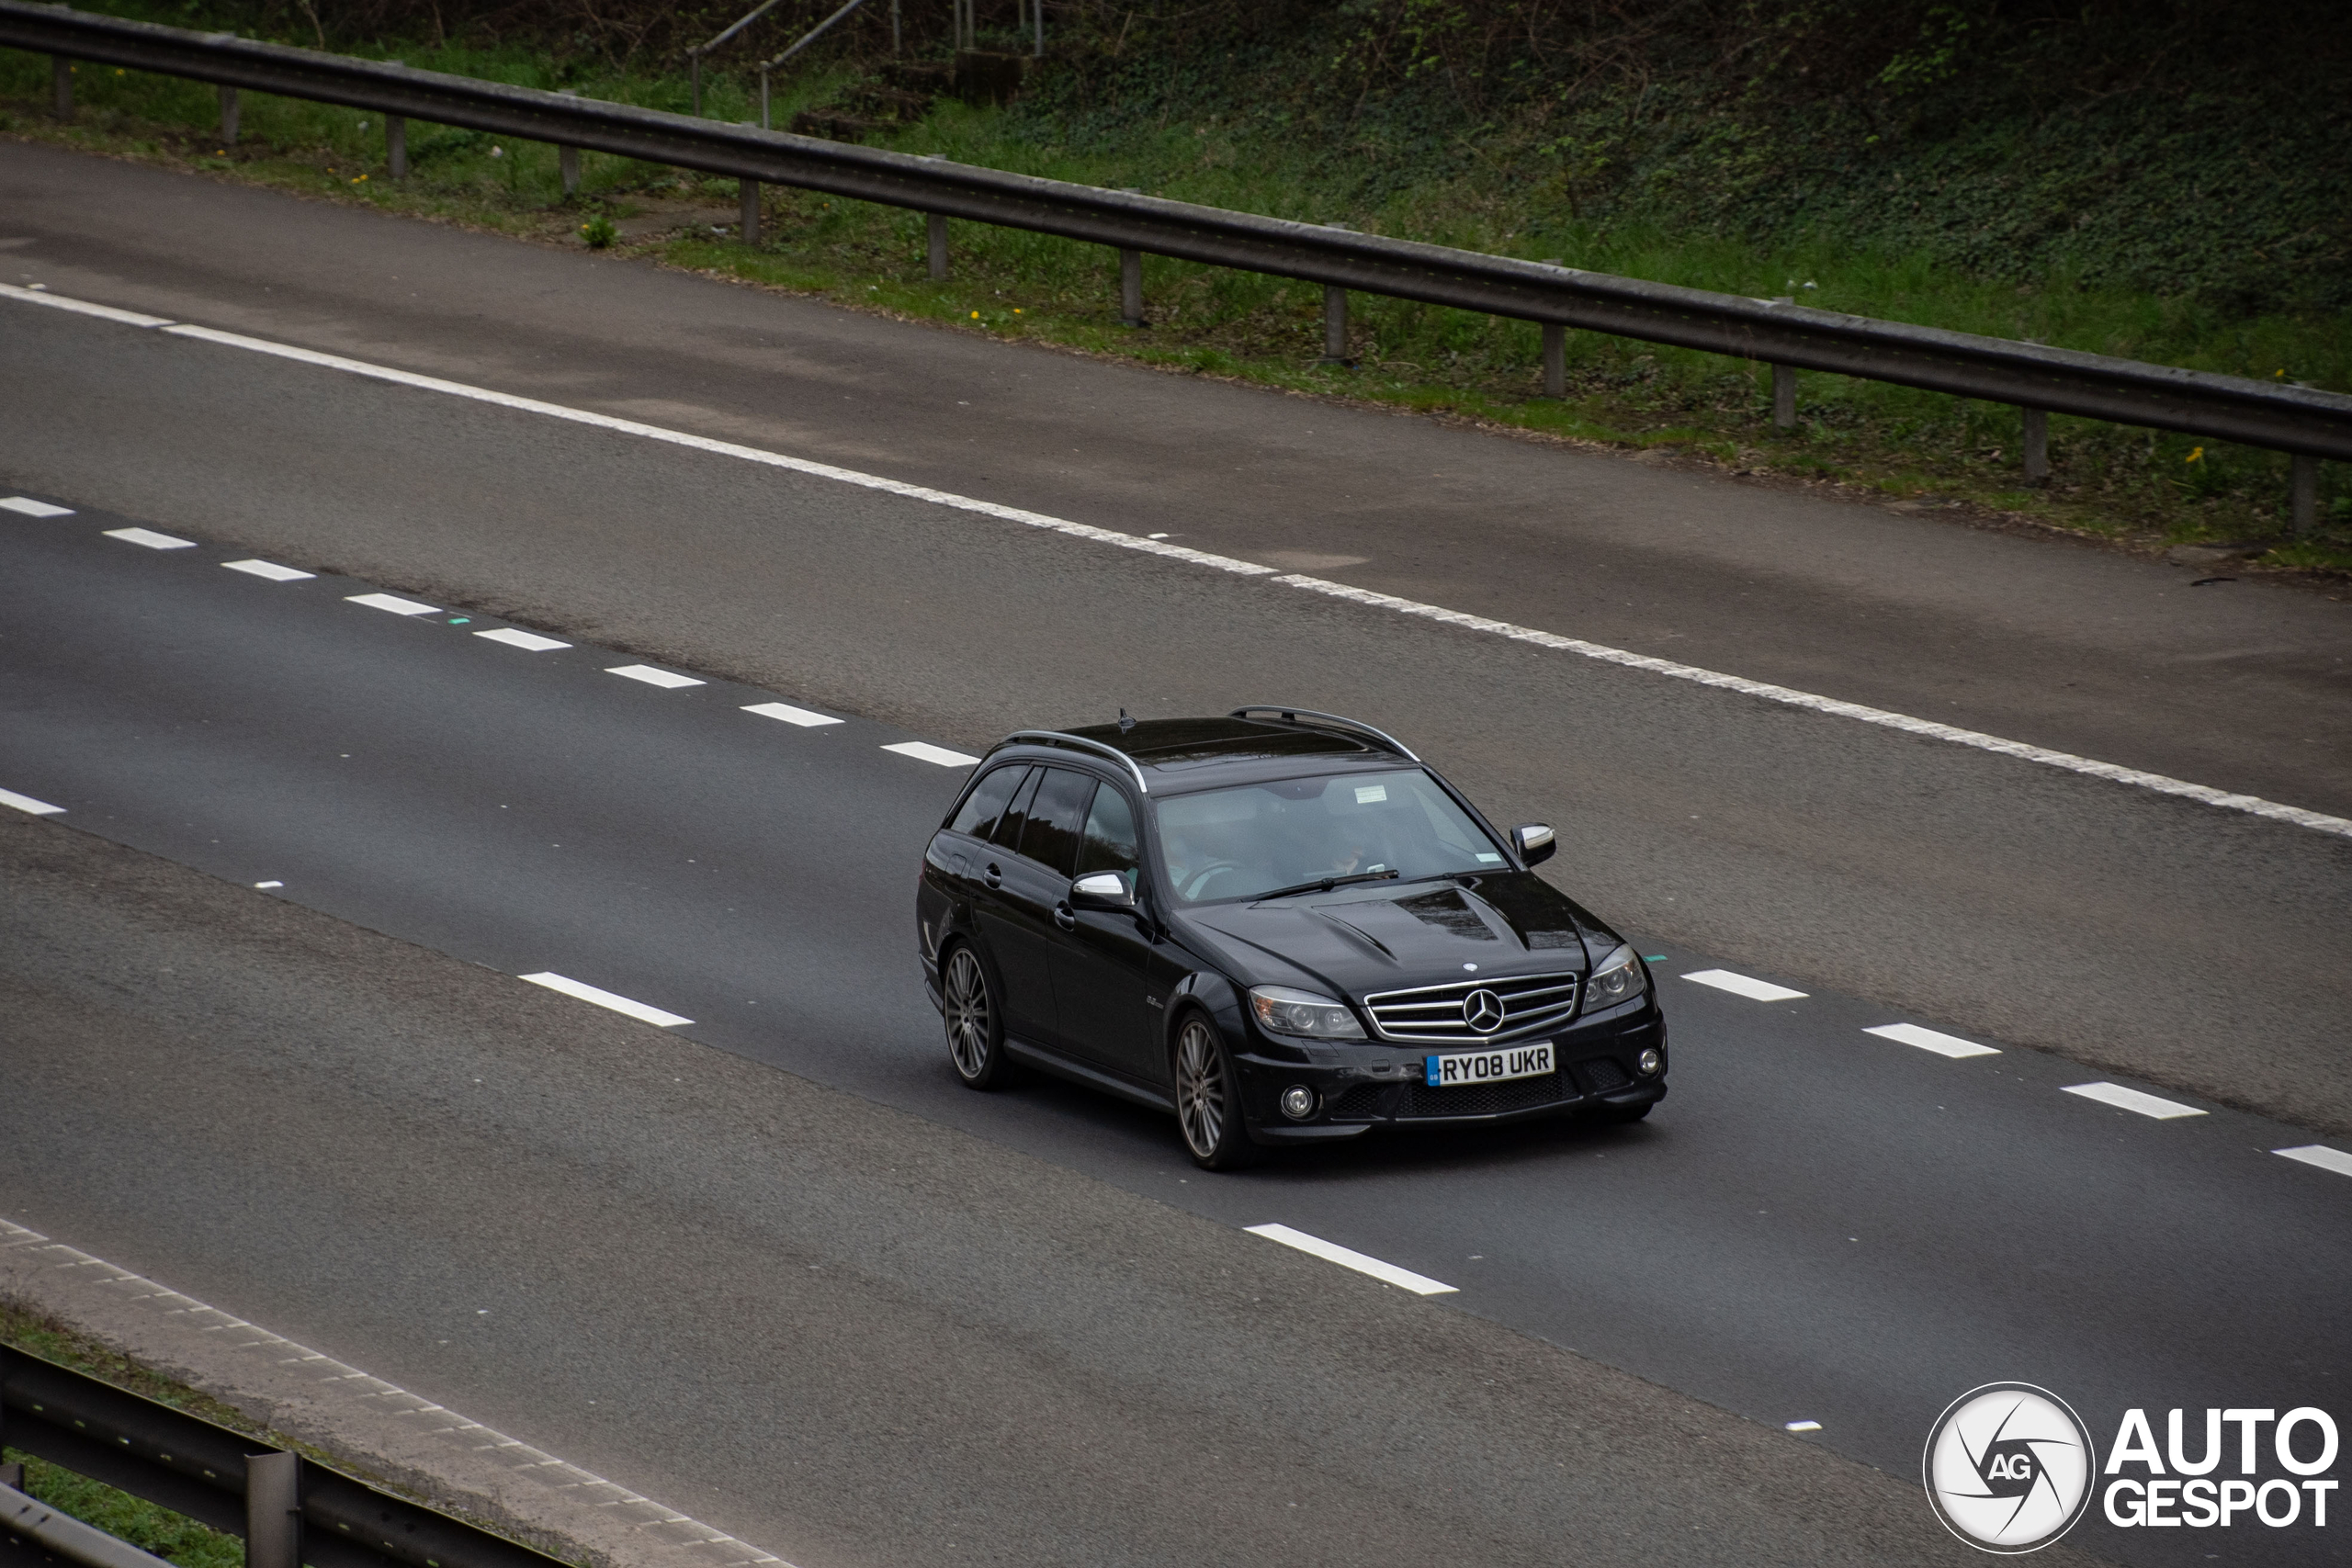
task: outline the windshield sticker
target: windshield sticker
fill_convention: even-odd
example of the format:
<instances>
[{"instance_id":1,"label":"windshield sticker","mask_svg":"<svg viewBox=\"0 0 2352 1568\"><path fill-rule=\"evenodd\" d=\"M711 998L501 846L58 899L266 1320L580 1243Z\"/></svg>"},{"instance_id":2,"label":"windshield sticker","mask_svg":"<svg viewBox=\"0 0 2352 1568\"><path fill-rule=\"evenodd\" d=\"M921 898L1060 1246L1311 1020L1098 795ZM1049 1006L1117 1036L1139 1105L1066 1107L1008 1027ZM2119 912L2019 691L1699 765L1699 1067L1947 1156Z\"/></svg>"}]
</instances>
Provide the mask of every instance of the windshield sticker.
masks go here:
<instances>
[{"instance_id":1,"label":"windshield sticker","mask_svg":"<svg viewBox=\"0 0 2352 1568\"><path fill-rule=\"evenodd\" d=\"M1503 857L1498 853L1488 852L1478 852L1476 858L1483 863L1500 863Z\"/></svg>"},{"instance_id":2,"label":"windshield sticker","mask_svg":"<svg viewBox=\"0 0 2352 1568\"><path fill-rule=\"evenodd\" d=\"M1387 796L1385 784L1358 785L1353 790L1356 804L1361 805L1386 802Z\"/></svg>"}]
</instances>

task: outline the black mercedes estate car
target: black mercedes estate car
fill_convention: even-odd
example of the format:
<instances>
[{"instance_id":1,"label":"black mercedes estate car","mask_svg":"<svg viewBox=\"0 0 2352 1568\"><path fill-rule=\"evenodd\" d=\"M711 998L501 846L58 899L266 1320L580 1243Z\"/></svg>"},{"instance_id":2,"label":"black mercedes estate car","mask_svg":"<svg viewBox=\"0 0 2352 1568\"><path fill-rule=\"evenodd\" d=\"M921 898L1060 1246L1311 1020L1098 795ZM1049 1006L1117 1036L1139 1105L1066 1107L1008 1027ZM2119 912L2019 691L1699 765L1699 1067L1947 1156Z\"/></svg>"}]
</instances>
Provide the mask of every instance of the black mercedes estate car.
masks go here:
<instances>
[{"instance_id":1,"label":"black mercedes estate car","mask_svg":"<svg viewBox=\"0 0 2352 1568\"><path fill-rule=\"evenodd\" d=\"M1407 747L1366 724L1303 709L1249 707L1221 717L1155 720L1012 735L983 759L926 852L916 904L921 956L956 1074L984 1090L1023 1064L1175 1113L1194 1161L1215 1170L1246 1164L1261 1145L1350 1139L1379 1126L1491 1123L1568 1111L1635 1121L1666 1095L1667 1031L1641 955L1530 869L1554 852L1553 829L1531 824L1504 834Z\"/></svg>"}]
</instances>

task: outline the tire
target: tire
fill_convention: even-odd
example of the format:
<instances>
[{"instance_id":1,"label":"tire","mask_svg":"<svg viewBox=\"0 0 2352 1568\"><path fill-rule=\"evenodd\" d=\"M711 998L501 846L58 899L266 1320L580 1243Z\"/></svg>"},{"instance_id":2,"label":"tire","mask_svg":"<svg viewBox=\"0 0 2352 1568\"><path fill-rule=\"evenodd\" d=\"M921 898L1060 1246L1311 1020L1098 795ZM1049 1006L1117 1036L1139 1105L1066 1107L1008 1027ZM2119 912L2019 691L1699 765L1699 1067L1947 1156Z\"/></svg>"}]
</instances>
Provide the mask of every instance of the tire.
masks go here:
<instances>
[{"instance_id":1,"label":"tire","mask_svg":"<svg viewBox=\"0 0 2352 1568\"><path fill-rule=\"evenodd\" d=\"M1001 1008L985 966L969 945L959 943L949 950L941 970L944 1021L950 1061L960 1080L968 1088L984 1091L1002 1087L1012 1077L1012 1067L1003 1050Z\"/></svg>"},{"instance_id":2,"label":"tire","mask_svg":"<svg viewBox=\"0 0 2352 1568\"><path fill-rule=\"evenodd\" d=\"M1260 1152L1250 1137L1240 1111L1238 1078L1229 1052L1216 1027L1204 1014L1193 1010L1182 1020L1170 1055L1180 1130L1193 1162L1206 1170L1229 1171L1254 1163Z\"/></svg>"}]
</instances>

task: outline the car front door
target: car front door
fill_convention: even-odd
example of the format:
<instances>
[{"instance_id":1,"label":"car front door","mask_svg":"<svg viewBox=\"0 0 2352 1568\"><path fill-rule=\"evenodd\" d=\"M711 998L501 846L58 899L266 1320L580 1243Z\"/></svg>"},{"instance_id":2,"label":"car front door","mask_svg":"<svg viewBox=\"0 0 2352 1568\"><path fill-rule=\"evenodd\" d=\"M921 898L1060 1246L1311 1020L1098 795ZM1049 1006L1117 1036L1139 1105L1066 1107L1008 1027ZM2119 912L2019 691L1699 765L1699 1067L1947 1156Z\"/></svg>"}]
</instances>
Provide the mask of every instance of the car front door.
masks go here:
<instances>
[{"instance_id":1,"label":"car front door","mask_svg":"<svg viewBox=\"0 0 2352 1568\"><path fill-rule=\"evenodd\" d=\"M1069 908L1065 905L1060 921L1062 940L1054 951L1053 974L1060 1028L1068 1048L1091 1062L1140 1083L1159 1084L1166 1077L1145 996L1151 945L1137 917L1130 912ZM1141 898L1140 855L1135 807L1121 789L1103 782L1093 795L1077 849L1074 876L1107 872L1121 875L1131 898Z\"/></svg>"}]
</instances>

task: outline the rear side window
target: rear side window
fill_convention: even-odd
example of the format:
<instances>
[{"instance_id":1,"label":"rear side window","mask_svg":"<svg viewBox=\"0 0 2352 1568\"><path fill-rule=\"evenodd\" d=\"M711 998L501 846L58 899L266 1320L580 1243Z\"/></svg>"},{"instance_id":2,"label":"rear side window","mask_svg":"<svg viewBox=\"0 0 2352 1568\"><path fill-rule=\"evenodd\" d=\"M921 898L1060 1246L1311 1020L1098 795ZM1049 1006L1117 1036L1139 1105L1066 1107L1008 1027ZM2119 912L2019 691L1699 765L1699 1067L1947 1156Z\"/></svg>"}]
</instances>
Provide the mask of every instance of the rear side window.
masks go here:
<instances>
[{"instance_id":1,"label":"rear side window","mask_svg":"<svg viewBox=\"0 0 2352 1568\"><path fill-rule=\"evenodd\" d=\"M1015 791L1029 771L1025 766L1017 764L996 769L983 777L964 802L950 824L951 829L986 840L998 823Z\"/></svg>"},{"instance_id":2,"label":"rear side window","mask_svg":"<svg viewBox=\"0 0 2352 1568\"><path fill-rule=\"evenodd\" d=\"M1136 888L1139 863L1138 839L1132 807L1120 791L1106 784L1097 791L1085 827L1076 874L1080 876L1102 871L1121 874L1132 897Z\"/></svg>"},{"instance_id":3,"label":"rear side window","mask_svg":"<svg viewBox=\"0 0 2352 1568\"><path fill-rule=\"evenodd\" d=\"M1066 769L1048 768L1036 790L1020 847L1020 853L1067 877L1073 874L1089 803L1098 785L1091 776Z\"/></svg>"},{"instance_id":4,"label":"rear side window","mask_svg":"<svg viewBox=\"0 0 2352 1568\"><path fill-rule=\"evenodd\" d=\"M1012 803L1003 813L989 839L992 843L1010 850L1017 850L1038 784L1046 771L1042 768L1031 767L1025 780L1012 798Z\"/></svg>"}]
</instances>

